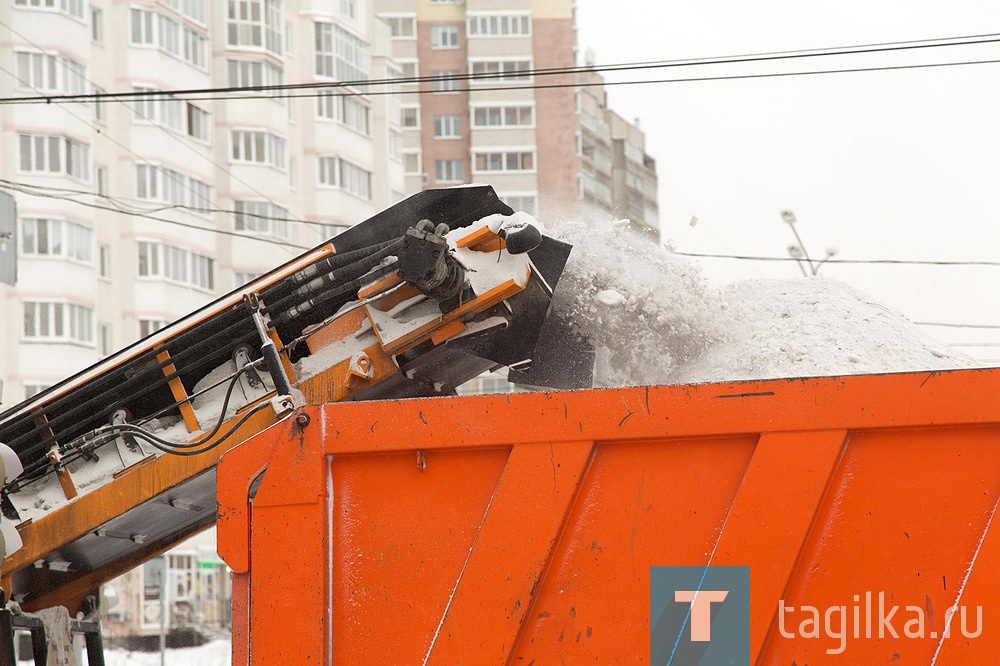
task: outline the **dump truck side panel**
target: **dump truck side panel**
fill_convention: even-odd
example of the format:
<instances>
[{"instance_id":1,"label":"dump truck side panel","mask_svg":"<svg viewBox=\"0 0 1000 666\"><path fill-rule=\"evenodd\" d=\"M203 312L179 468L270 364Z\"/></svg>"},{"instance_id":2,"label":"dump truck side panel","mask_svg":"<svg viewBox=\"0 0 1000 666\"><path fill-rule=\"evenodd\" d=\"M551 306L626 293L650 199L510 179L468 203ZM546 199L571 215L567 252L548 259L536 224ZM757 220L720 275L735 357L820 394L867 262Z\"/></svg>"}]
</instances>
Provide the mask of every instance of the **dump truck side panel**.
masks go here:
<instances>
[{"instance_id":1,"label":"dump truck side panel","mask_svg":"<svg viewBox=\"0 0 1000 666\"><path fill-rule=\"evenodd\" d=\"M361 663L650 663L650 566L749 566L751 574L750 653L753 663L822 663L837 653L847 663L984 663L1000 649L1000 633L990 622L1000 552L992 522L1000 496L1000 410L991 397L1000 379L998 371L951 372L359 403L309 407L228 453L219 466L220 552L247 585L234 606L248 609L234 639L234 663ZM839 637L838 613L831 632L809 625L803 608L843 608L846 630ZM888 626L879 622L879 602L900 607ZM265 469L251 503L248 490ZM963 632L958 607L968 608ZM977 625L975 606L987 614Z\"/></svg>"}]
</instances>

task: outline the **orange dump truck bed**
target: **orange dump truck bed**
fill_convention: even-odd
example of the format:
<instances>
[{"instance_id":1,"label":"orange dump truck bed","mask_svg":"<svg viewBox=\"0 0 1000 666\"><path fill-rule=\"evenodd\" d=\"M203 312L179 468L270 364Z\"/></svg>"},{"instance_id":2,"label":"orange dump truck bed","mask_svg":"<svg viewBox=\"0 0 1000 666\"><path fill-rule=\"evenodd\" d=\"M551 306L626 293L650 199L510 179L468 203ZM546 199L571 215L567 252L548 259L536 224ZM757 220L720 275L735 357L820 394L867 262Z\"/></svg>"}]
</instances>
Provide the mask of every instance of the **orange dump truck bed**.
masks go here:
<instances>
[{"instance_id":1,"label":"orange dump truck bed","mask_svg":"<svg viewBox=\"0 0 1000 666\"><path fill-rule=\"evenodd\" d=\"M1000 526L990 529L1000 498L1000 371L984 370L332 404L306 408L226 454L218 470L219 550L235 573L233 664L552 664L693 663L731 629L721 619L733 600L701 606L672 591L651 590L651 567L749 567L749 610L726 614L749 627L749 641L734 662L780 664L987 664L1000 652ZM666 636L664 605L681 604L682 629Z\"/></svg>"}]
</instances>

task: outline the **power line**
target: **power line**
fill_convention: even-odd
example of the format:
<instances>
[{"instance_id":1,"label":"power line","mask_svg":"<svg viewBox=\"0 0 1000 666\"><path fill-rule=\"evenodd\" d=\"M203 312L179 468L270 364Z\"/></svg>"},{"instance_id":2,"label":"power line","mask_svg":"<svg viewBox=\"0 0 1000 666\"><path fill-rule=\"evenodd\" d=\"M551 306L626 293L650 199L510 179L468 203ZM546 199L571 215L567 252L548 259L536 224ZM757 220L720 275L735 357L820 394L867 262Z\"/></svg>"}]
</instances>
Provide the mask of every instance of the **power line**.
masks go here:
<instances>
[{"instance_id":1,"label":"power line","mask_svg":"<svg viewBox=\"0 0 1000 666\"><path fill-rule=\"evenodd\" d=\"M935 322L915 321L914 324L925 326L960 328L994 329L1000 330L1000 325L979 324L967 323L939 322Z\"/></svg>"},{"instance_id":2,"label":"power line","mask_svg":"<svg viewBox=\"0 0 1000 666\"><path fill-rule=\"evenodd\" d=\"M732 64L736 64L846 55L853 55L933 48L990 44L1000 42L1000 32L965 37L947 38L793 51L779 51L745 55L568 67L531 69L505 73L471 73L424 77L402 77L325 82L181 89L169 91L141 91L0 98L0 104L75 103L105 100L119 101L153 97L192 100L239 99L258 99L260 94L230 95L226 93L255 93L329 89L444 82L504 80L513 76L547 76ZM648 83L670 83L875 71L994 63L998 60L984 60L875 67L852 68L799 72L787 72L689 78L604 82L579 82L571 84L545 84L451 89L446 92L469 92L475 90L496 90L541 89L611 85L634 85ZM414 91L393 90L333 93L328 92L299 95L281 95L287 98L307 98L321 96L345 96L431 93L440 91L422 89Z\"/></svg>"},{"instance_id":3,"label":"power line","mask_svg":"<svg viewBox=\"0 0 1000 666\"><path fill-rule=\"evenodd\" d=\"M219 164L209 156L205 156L164 128L155 123L152 124L163 132L174 141L181 144L184 148L205 160L237 182L245 186L271 204L275 205L271 198L264 194L242 179L236 176L224 166ZM102 133L113 143L144 163L150 165L146 159L122 143L106 132ZM6 23L0 21L1 25L47 55L48 51ZM90 123L70 111L64 105L60 104L69 114L89 126ZM187 191L197 196L197 194L192 186L186 182L181 184ZM20 78L5 68L1 68L6 73L20 83ZM127 109L136 114L136 109L121 101L120 103ZM259 239L280 246L285 244L278 242L274 242L269 239ZM96 85L92 79L83 79L92 86ZM34 90L38 92L37 88L30 86ZM301 220L291 220L297 222Z\"/></svg>"},{"instance_id":4,"label":"power line","mask_svg":"<svg viewBox=\"0 0 1000 666\"><path fill-rule=\"evenodd\" d=\"M1000 266L1000 261L940 260L911 260L889 259L842 259L830 258L823 262L829 264L880 265L917 265L940 266ZM780 257L730 254L698 253L676 251L671 254L688 257L701 258L713 258L750 261L781 262L800 261L793 257Z\"/></svg>"},{"instance_id":5,"label":"power line","mask_svg":"<svg viewBox=\"0 0 1000 666\"><path fill-rule=\"evenodd\" d=\"M314 226L322 229L326 224L318 221L295 218L265 215L232 209L209 207L200 207L181 204L167 204L150 208L133 205L150 203L146 200L123 197L116 197L80 189L43 186L0 178L0 185L9 185L11 189L20 188L23 193L43 197L49 194L60 195L62 194L93 197L109 201L125 213L128 208L136 212L151 214L171 210L184 210L196 213L221 213L265 220L292 222ZM75 201L70 196L64 200Z\"/></svg>"},{"instance_id":6,"label":"power line","mask_svg":"<svg viewBox=\"0 0 1000 666\"><path fill-rule=\"evenodd\" d=\"M0 183L0 189L19 192L36 196L67 201L95 209L108 211L124 215L156 221L215 234L231 236L257 241L299 250L308 250L308 247L288 242L251 235L243 234L233 231L200 226L149 214L138 212L122 210L114 207L79 200L71 197L52 194L41 194L29 192L5 183Z\"/></svg>"}]
</instances>

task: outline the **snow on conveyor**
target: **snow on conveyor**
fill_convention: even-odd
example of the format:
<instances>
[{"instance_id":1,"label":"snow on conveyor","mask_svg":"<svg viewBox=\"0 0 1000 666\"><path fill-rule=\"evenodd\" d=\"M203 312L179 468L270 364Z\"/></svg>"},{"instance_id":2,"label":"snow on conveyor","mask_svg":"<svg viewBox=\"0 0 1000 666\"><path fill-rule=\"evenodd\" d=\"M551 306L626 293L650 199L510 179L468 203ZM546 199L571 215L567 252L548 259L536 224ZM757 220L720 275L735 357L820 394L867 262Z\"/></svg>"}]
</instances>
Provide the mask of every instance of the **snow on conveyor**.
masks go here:
<instances>
[{"instance_id":1,"label":"snow on conveyor","mask_svg":"<svg viewBox=\"0 0 1000 666\"><path fill-rule=\"evenodd\" d=\"M822 277L737 282L721 289L710 288L695 265L636 234L623 222L594 225L575 222L549 226L549 233L575 246L556 292L555 308L568 313L580 331L597 349L596 386L619 386L950 369L978 366L975 360L929 338L904 316L840 282Z\"/></svg>"}]
</instances>

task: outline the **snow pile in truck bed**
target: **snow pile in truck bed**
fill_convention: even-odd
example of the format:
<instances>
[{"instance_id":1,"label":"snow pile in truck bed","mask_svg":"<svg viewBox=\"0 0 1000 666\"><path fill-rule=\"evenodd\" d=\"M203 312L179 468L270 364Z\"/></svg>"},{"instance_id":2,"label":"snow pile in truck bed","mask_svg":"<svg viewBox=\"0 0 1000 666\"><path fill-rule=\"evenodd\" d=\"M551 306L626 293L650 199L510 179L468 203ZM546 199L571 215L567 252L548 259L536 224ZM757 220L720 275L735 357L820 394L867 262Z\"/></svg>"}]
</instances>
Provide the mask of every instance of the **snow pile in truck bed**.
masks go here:
<instances>
[{"instance_id":1,"label":"snow pile in truck bed","mask_svg":"<svg viewBox=\"0 0 1000 666\"><path fill-rule=\"evenodd\" d=\"M891 372L976 367L976 361L929 337L902 315L840 282L820 277L737 282L721 289L709 288L697 266L631 231L625 221L607 224L566 223L549 229L551 233L575 246L557 290L555 307L569 313L580 331L597 349L595 386L617 386Z\"/></svg>"}]
</instances>

